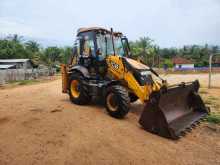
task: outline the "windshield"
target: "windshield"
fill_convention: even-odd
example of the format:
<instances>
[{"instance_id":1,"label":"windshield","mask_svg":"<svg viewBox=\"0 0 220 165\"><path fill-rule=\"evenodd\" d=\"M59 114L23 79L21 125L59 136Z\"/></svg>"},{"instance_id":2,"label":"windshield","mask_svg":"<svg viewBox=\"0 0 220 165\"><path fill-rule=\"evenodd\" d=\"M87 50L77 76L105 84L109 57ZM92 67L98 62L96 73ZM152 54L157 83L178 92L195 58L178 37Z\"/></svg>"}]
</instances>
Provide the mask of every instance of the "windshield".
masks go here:
<instances>
[{"instance_id":1,"label":"windshield","mask_svg":"<svg viewBox=\"0 0 220 165\"><path fill-rule=\"evenodd\" d=\"M99 50L100 48L101 54L103 57L104 58L108 55L113 55L114 53L112 41L111 35L109 34L97 34L97 45ZM121 39L121 37L114 36L113 39L114 40L115 54L119 56L125 56L125 55Z\"/></svg>"},{"instance_id":2,"label":"windshield","mask_svg":"<svg viewBox=\"0 0 220 165\"><path fill-rule=\"evenodd\" d=\"M114 43L115 49L115 53L120 56L125 56L125 55L122 43L121 37L114 37Z\"/></svg>"}]
</instances>

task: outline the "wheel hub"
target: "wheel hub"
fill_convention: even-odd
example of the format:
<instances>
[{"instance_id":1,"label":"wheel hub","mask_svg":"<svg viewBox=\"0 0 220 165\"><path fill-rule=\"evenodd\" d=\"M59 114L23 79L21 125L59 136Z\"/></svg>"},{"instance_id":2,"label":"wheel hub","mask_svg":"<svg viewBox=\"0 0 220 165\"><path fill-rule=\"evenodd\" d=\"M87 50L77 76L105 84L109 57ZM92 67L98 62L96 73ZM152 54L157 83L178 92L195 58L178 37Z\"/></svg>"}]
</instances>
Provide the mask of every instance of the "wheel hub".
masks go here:
<instances>
[{"instance_id":1,"label":"wheel hub","mask_svg":"<svg viewBox=\"0 0 220 165\"><path fill-rule=\"evenodd\" d=\"M109 109L109 110L113 111L117 111L118 107L117 100L116 101L116 97L113 93L109 93L111 94L108 94L107 98L106 102L107 100L107 105Z\"/></svg>"},{"instance_id":2,"label":"wheel hub","mask_svg":"<svg viewBox=\"0 0 220 165\"><path fill-rule=\"evenodd\" d=\"M79 93L80 88L78 80L73 80L71 83L71 92L72 96L76 98L79 97L80 91Z\"/></svg>"}]
</instances>

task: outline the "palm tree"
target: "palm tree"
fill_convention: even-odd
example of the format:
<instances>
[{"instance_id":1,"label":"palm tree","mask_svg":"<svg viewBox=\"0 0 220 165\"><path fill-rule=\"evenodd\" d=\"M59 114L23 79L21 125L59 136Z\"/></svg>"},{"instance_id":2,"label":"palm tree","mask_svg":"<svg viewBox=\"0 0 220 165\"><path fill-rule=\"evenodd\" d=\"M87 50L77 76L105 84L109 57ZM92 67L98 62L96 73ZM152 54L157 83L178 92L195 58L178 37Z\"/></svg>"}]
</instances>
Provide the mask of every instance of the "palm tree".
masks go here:
<instances>
[{"instance_id":1,"label":"palm tree","mask_svg":"<svg viewBox=\"0 0 220 165\"><path fill-rule=\"evenodd\" d=\"M12 41L16 43L20 43L23 39L23 37L18 35L19 34L15 34L7 36L7 39Z\"/></svg>"},{"instance_id":2,"label":"palm tree","mask_svg":"<svg viewBox=\"0 0 220 165\"><path fill-rule=\"evenodd\" d=\"M151 66L152 64L152 58L154 57L152 57L154 53L154 49L153 40L148 37L142 37L138 40L140 41L137 41L137 44L140 49L139 57L140 55L141 57L145 63Z\"/></svg>"},{"instance_id":3,"label":"palm tree","mask_svg":"<svg viewBox=\"0 0 220 165\"><path fill-rule=\"evenodd\" d=\"M29 41L25 43L25 46L27 50L29 50L34 53L39 52L40 46L36 41Z\"/></svg>"}]
</instances>

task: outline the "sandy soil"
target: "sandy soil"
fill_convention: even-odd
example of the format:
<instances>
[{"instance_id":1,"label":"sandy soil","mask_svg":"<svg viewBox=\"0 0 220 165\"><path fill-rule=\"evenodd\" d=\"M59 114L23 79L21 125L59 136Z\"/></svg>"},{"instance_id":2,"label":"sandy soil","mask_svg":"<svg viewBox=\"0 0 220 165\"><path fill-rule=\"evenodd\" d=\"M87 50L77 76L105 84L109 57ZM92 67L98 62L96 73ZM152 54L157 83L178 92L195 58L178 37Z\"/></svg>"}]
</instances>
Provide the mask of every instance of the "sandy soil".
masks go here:
<instances>
[{"instance_id":1,"label":"sandy soil","mask_svg":"<svg viewBox=\"0 0 220 165\"><path fill-rule=\"evenodd\" d=\"M125 119L119 120L109 117L102 106L92 104L88 106L78 106L70 103L68 96L61 93L61 79L43 83L0 90L0 165L29 165L36 164L40 165L44 164L51 165L57 164L61 165L82 164L150 164L165 164L169 165L174 164L185 164L189 165L196 164L203 165L220 164L220 130L209 126L211 124L203 123L195 129L189 134L177 141L168 140L144 131L138 124L138 119L142 109L142 106L138 101L132 105L132 110ZM220 97L220 89L211 89L207 94ZM169 79L175 79L172 75ZM183 80L188 80L186 76ZM193 76L188 76L189 80Z\"/></svg>"}]
</instances>

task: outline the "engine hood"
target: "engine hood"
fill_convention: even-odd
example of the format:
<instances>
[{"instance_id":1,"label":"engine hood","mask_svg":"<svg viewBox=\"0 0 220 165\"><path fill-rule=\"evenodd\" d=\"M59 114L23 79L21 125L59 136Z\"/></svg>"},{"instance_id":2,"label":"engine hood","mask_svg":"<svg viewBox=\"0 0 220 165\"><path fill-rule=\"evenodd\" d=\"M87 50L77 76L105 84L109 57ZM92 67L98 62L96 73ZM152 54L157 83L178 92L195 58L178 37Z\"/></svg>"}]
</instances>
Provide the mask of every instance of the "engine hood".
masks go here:
<instances>
[{"instance_id":1,"label":"engine hood","mask_svg":"<svg viewBox=\"0 0 220 165\"><path fill-rule=\"evenodd\" d=\"M129 64L130 65L134 68L138 70L149 70L149 67L148 66L141 63L137 61L130 58L125 58L125 59Z\"/></svg>"}]
</instances>

